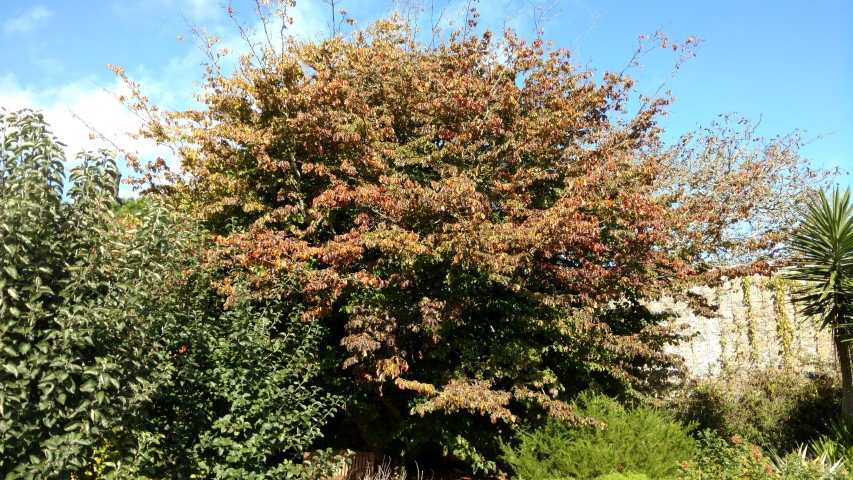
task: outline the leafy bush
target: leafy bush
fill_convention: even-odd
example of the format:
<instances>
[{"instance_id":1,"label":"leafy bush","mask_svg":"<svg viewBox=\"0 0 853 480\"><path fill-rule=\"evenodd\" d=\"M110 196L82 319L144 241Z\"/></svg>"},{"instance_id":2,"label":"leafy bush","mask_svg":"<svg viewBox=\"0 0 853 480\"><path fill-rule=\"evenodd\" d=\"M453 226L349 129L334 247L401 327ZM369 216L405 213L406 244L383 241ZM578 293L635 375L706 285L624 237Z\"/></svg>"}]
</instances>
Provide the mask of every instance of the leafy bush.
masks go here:
<instances>
[{"instance_id":1,"label":"leafy bush","mask_svg":"<svg viewBox=\"0 0 853 480\"><path fill-rule=\"evenodd\" d=\"M772 478L774 470L768 459L755 444L750 444L737 436L732 436L730 440L726 440L718 436L709 430L704 430L699 436L696 455L692 461L683 463L681 478L685 480L720 480L731 479L746 480Z\"/></svg>"},{"instance_id":2,"label":"leafy bush","mask_svg":"<svg viewBox=\"0 0 853 480\"><path fill-rule=\"evenodd\" d=\"M189 478L200 473L206 478L289 478L303 473L294 462L318 435L324 418L333 412L334 399L313 386L318 341L325 333L316 322L295 321L302 313L281 302L267 301L261 309L245 293L245 284L223 265L209 266L201 254L206 246L198 229L156 201L136 202L136 208L115 219L118 168L108 153L80 155L81 165L70 172L70 188L66 195L62 151L39 114L26 111L0 114L0 248L0 470L8 478L71 478L85 475L106 478ZM231 303L223 305L221 290L228 286Z\"/></svg>"},{"instance_id":3,"label":"leafy bush","mask_svg":"<svg viewBox=\"0 0 853 480\"><path fill-rule=\"evenodd\" d=\"M120 227L112 217L119 171L108 153L78 155L80 166L72 170L67 194L62 151L40 114L29 111L6 113L0 115L0 240L0 411L0 470L14 477L66 476L85 467L100 442L123 432L141 418L158 388L170 375L168 337L176 326L175 317L167 314L172 304L162 294L163 283L168 283L180 247L166 242L170 236L179 244L180 236L170 234L171 223L157 210L135 229ZM128 447L136 456L144 456L142 438L130 440Z\"/></svg>"},{"instance_id":4,"label":"leafy bush","mask_svg":"<svg viewBox=\"0 0 853 480\"><path fill-rule=\"evenodd\" d=\"M828 432L811 442L810 448L811 452L815 458L824 458L831 463L842 461L847 468L853 467L853 425L841 418L837 418L828 423Z\"/></svg>"},{"instance_id":5,"label":"leafy bush","mask_svg":"<svg viewBox=\"0 0 853 480\"><path fill-rule=\"evenodd\" d=\"M766 479L805 480L831 480L847 478L848 474L839 463L828 462L827 457L809 458L804 447L783 457L776 456L774 461L766 456L759 447L744 440L738 436L732 436L730 440L726 440L716 435L709 429L700 433L696 455L691 462L684 462L681 474L679 478L683 480L757 480Z\"/></svg>"},{"instance_id":6,"label":"leafy bush","mask_svg":"<svg viewBox=\"0 0 853 480\"><path fill-rule=\"evenodd\" d=\"M792 452L781 458L777 456L774 465L780 478L794 480L828 480L846 478L848 477L843 460L831 461L826 454L817 455L811 458L808 454L808 449L803 445L799 450Z\"/></svg>"},{"instance_id":7,"label":"leafy bush","mask_svg":"<svg viewBox=\"0 0 853 480\"><path fill-rule=\"evenodd\" d=\"M771 370L767 369L744 378L700 380L684 389L682 395L671 403L675 416L684 422L696 422L699 429L710 429L726 439L736 434L766 450L786 452L796 449L798 445L808 442L823 433L825 419L833 417L839 409L840 392L834 376L828 373L808 378L798 372Z\"/></svg>"},{"instance_id":8,"label":"leafy bush","mask_svg":"<svg viewBox=\"0 0 853 480\"><path fill-rule=\"evenodd\" d=\"M137 197L135 198L127 198L119 199L117 204L113 209L114 214L117 219L131 218L139 216L145 212L148 205L149 201L142 197Z\"/></svg>"},{"instance_id":9,"label":"leafy bush","mask_svg":"<svg viewBox=\"0 0 853 480\"><path fill-rule=\"evenodd\" d=\"M244 296L237 294L241 301L220 314L199 319L183 340L185 346L174 382L157 403L163 419L183 419L173 441L176 456L186 447L187 463L200 473L217 478L287 478L300 475L299 468L294 463L319 435L325 419L334 412L337 399L314 386L312 382L320 370L317 364L317 347L325 332L317 323L298 321L301 312L288 309L279 302L269 301L260 309ZM241 288L235 279L232 287ZM164 433L169 425L163 424Z\"/></svg>"},{"instance_id":10,"label":"leafy bush","mask_svg":"<svg viewBox=\"0 0 853 480\"><path fill-rule=\"evenodd\" d=\"M643 406L627 410L613 400L601 395L581 395L575 404L579 414L600 422L604 427L592 426L573 428L551 419L543 428L520 432L516 439L517 446L503 445L504 459L520 478L532 479L561 477L574 477L581 480L590 479L616 472L634 472L656 478L671 476L677 474L679 462L691 458L694 448L694 443L688 432L689 428L651 407Z\"/></svg>"}]
</instances>

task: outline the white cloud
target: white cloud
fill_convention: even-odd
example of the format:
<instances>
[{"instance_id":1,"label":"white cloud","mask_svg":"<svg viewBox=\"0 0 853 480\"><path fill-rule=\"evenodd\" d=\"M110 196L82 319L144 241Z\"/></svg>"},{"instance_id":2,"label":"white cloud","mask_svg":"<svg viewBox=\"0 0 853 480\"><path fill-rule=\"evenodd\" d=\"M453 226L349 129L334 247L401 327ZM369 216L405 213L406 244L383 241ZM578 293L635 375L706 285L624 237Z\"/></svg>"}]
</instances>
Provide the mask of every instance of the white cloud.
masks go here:
<instances>
[{"instance_id":1,"label":"white cloud","mask_svg":"<svg viewBox=\"0 0 853 480\"><path fill-rule=\"evenodd\" d=\"M222 6L223 2L220 0L185 0L182 2L176 2L168 0L164 3L180 5L186 7L188 11L184 12L192 19L205 19L215 15L223 10Z\"/></svg>"},{"instance_id":2,"label":"white cloud","mask_svg":"<svg viewBox=\"0 0 853 480\"><path fill-rule=\"evenodd\" d=\"M114 13L127 20L137 19L142 15L156 15L162 18L165 11L169 15L179 15L185 18L188 22L193 23L205 22L221 16L224 11L223 5L229 0L117 0L112 3L111 7Z\"/></svg>"},{"instance_id":3,"label":"white cloud","mask_svg":"<svg viewBox=\"0 0 853 480\"><path fill-rule=\"evenodd\" d=\"M45 6L35 6L21 16L7 20L3 25L5 35L22 34L33 32L40 22L50 17L52 14Z\"/></svg>"},{"instance_id":4,"label":"white cloud","mask_svg":"<svg viewBox=\"0 0 853 480\"><path fill-rule=\"evenodd\" d=\"M136 153L144 161L153 160L160 156L168 159L169 150L148 141L129 138L126 133L138 131L143 122L118 102L113 94L87 80L80 80L43 90L37 90L22 86L13 75L0 76L0 105L9 111L25 108L41 111L57 139L66 145L65 149L67 165L75 165L75 155L81 151L94 151L101 148L114 150L112 142L126 150ZM127 93L124 85L117 81L105 89L119 93ZM96 138L91 140L92 128L103 135L107 140ZM129 193L129 187L122 186L123 195ZM129 174L127 168L122 168L123 174ZM178 167L173 161L169 165L174 168Z\"/></svg>"}]
</instances>

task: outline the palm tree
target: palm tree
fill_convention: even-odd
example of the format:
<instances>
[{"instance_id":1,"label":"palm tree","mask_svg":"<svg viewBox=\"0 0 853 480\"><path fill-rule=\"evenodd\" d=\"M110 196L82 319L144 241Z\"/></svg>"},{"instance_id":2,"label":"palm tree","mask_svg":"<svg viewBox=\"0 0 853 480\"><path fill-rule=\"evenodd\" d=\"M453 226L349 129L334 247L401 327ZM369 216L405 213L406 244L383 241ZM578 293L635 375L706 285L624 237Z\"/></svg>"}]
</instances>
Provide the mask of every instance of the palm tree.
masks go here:
<instances>
[{"instance_id":1,"label":"palm tree","mask_svg":"<svg viewBox=\"0 0 853 480\"><path fill-rule=\"evenodd\" d=\"M831 328L837 353L842 382L842 414L849 421L853 422L853 369L850 364L853 351L853 330L849 318L853 312L853 234L853 205L850 200L850 188L842 192L836 187L833 192L831 202L824 193L805 205L801 224L795 232L791 244L795 254L795 267L789 278L802 282L803 286L796 296L795 301L803 305L803 313L818 317L821 321L821 328Z\"/></svg>"}]
</instances>

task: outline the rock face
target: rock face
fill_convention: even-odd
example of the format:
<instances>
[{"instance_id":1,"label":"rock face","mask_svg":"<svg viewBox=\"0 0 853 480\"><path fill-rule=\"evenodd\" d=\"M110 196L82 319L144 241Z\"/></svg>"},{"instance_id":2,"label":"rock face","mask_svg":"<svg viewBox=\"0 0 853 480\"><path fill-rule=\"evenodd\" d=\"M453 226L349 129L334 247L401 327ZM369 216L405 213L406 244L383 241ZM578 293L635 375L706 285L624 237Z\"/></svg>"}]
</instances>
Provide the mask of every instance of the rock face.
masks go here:
<instances>
[{"instance_id":1,"label":"rock face","mask_svg":"<svg viewBox=\"0 0 853 480\"><path fill-rule=\"evenodd\" d=\"M670 297L646 303L653 313L671 313L673 325L686 324L691 338L678 345L668 346L667 352L682 356L692 377L719 376L723 374L746 374L751 370L759 368L792 368L806 373L819 370L823 366L833 367L836 360L829 330L820 330L819 325L814 319L803 316L791 301L791 283L778 277L751 276L727 281L718 287L694 287L689 293L716 311L714 316L699 315L684 301L677 301Z\"/></svg>"}]
</instances>

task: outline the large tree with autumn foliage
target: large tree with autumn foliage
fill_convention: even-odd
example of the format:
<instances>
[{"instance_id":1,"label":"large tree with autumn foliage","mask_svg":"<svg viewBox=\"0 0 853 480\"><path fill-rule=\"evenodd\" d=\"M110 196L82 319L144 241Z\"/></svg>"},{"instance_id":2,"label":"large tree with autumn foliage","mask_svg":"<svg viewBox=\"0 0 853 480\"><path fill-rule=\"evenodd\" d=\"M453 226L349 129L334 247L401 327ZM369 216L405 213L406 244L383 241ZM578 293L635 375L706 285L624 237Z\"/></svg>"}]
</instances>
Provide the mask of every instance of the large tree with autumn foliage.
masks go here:
<instances>
[{"instance_id":1,"label":"large tree with autumn foliage","mask_svg":"<svg viewBox=\"0 0 853 480\"><path fill-rule=\"evenodd\" d=\"M639 303L705 269L701 263L719 253L712 236L722 217L730 229L756 209L734 210L715 217L699 207L710 194L693 185L682 162L690 139L674 151L663 146L657 121L670 99L637 96L627 73L595 73L574 63L570 51L552 47L540 38L523 39L514 34L475 33L474 23L431 45L421 43L400 18L390 18L353 33L317 41L283 40L253 45L232 74L221 71L214 49L200 96L204 108L164 113L148 105L133 82L132 106L151 118L143 134L176 147L182 163L180 174L169 175L171 193L179 207L196 213L219 239L209 258L227 274L217 289L230 298L233 283L248 285L253 301L304 305L302 321L330 327L328 382L349 393L350 402L335 427L341 439L348 427L359 438L341 446L401 450L411 455L432 447L482 468L494 467L482 454L496 446L497 438L523 418L556 417L578 422L566 401L589 386L632 395L647 389L655 375L678 366L661 348L678 335ZM287 2L259 2L259 12L288 25ZM717 175L716 181L736 194L730 178Z\"/></svg>"}]
</instances>

